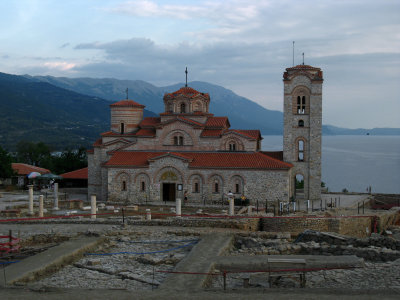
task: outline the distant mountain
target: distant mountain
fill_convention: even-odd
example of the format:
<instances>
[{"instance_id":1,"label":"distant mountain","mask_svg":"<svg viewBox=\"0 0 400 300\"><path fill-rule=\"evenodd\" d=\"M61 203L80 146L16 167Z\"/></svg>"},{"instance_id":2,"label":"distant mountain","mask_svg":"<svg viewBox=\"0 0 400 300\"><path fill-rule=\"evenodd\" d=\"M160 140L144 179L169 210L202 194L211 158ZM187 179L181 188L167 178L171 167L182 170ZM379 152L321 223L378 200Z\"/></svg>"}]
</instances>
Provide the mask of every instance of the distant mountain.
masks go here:
<instances>
[{"instance_id":1,"label":"distant mountain","mask_svg":"<svg viewBox=\"0 0 400 300\"><path fill-rule=\"evenodd\" d=\"M185 84L179 84L163 87L157 87L146 82L138 80L130 81L130 80L79 78L71 78L44 76L26 77L48 83L83 94L94 96L112 101L116 101L126 97L125 91L128 87L129 94L129 98L145 105L147 109L156 113L160 113L164 111L163 97L164 93L174 92ZM211 98L210 107L210 112L218 116L228 116L231 124L231 128L244 129L260 129L263 134L282 134L283 126L283 116L282 112L269 110L246 98L239 96L233 92L220 86L204 82L195 81L188 84L191 87L201 92L209 93Z\"/></svg>"},{"instance_id":2,"label":"distant mountain","mask_svg":"<svg viewBox=\"0 0 400 300\"><path fill-rule=\"evenodd\" d=\"M400 128L382 128L362 129L364 128L353 129L343 128L330 125L323 125L323 134L328 135L400 135Z\"/></svg>"},{"instance_id":3,"label":"distant mountain","mask_svg":"<svg viewBox=\"0 0 400 300\"><path fill-rule=\"evenodd\" d=\"M50 145L56 150L62 150L68 147L76 148L80 146L89 147L101 132L108 130L110 125L110 114L109 107L110 101L117 101L126 98L125 89L129 88L129 98L146 105L145 116L151 116L164 111L163 98L164 93L175 91L184 85L179 84L163 87L157 87L143 81L108 79L76 78L60 78L48 76L19 76L0 73L0 145L9 150L14 150L17 143L22 140L31 141L42 141ZM264 135L282 134L283 122L283 112L267 110L249 99L239 96L229 90L222 87L204 82L190 82L190 86L200 91L209 93L211 98L210 111L217 116L229 116L232 128L243 129L260 129ZM368 133L372 135L400 135L400 128L348 129L323 124L323 134L330 135L364 135Z\"/></svg>"},{"instance_id":4,"label":"distant mountain","mask_svg":"<svg viewBox=\"0 0 400 300\"><path fill-rule=\"evenodd\" d=\"M126 97L125 91L128 87L129 94L129 98L145 105L147 109L156 113L160 113L164 111L163 98L163 94L175 91L185 85L183 83L162 87L157 87L149 83L139 80L120 80L107 78L103 79L85 78L72 78L45 76L33 76L26 75L27 78L48 83L83 94L99 97L111 101L116 101ZM243 129L260 129L263 135L281 135L283 132L283 112L277 111L269 110L246 98L239 96L233 92L220 86L205 82L195 81L189 83L189 86L194 88L199 91L209 93L211 98L210 107L210 112L218 116L228 116L231 124L232 128ZM400 135L400 128L392 128L356 129L350 129L327 125L323 125L323 135L365 135L368 133L371 135Z\"/></svg>"},{"instance_id":5,"label":"distant mountain","mask_svg":"<svg viewBox=\"0 0 400 300\"><path fill-rule=\"evenodd\" d=\"M80 146L89 147L101 132L108 130L110 126L110 120L109 101L96 97L84 95L52 85L48 83L30 79L26 77L0 73L0 144L8 150L14 150L17 143L22 140L29 141L42 141L57 150L61 150L67 147L76 148ZM155 115L150 112L146 112L146 115Z\"/></svg>"}]
</instances>

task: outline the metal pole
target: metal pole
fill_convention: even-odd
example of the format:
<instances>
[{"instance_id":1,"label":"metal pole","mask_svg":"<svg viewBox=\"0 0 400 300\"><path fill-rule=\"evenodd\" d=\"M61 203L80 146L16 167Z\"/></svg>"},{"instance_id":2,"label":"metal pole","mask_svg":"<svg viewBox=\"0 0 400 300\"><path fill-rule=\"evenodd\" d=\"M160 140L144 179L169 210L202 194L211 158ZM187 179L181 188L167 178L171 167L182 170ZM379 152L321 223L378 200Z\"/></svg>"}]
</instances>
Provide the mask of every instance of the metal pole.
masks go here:
<instances>
[{"instance_id":1,"label":"metal pole","mask_svg":"<svg viewBox=\"0 0 400 300\"><path fill-rule=\"evenodd\" d=\"M363 211L363 215L364 213L364 200L363 203L363 207L362 205Z\"/></svg>"}]
</instances>

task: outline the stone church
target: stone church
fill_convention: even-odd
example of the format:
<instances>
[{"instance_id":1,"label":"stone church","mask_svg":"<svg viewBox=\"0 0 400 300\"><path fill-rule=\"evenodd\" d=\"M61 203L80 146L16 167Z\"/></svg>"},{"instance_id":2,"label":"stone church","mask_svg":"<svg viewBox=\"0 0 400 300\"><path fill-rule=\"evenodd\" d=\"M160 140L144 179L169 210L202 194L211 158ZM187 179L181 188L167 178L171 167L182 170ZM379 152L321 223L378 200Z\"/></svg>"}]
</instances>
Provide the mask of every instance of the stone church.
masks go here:
<instances>
[{"instance_id":1,"label":"stone church","mask_svg":"<svg viewBox=\"0 0 400 300\"><path fill-rule=\"evenodd\" d=\"M300 176L304 182L304 199L320 199L321 169L322 88L323 79L321 69L305 65L299 65L287 69L283 76L284 88L284 121L283 152L268 152L260 150L262 137L259 130L230 129L229 119L225 116L215 116L209 111L210 95L186 86L172 93L165 94L163 98L165 110L157 117L143 117L144 106L132 100L123 100L110 105L111 115L111 124L110 131L104 132L88 152L88 195L96 195L99 201L143 202L148 201L174 201L186 192L189 203L201 203L222 200L230 190L238 199L242 194L252 201L289 201L296 197L295 178Z\"/></svg>"}]
</instances>

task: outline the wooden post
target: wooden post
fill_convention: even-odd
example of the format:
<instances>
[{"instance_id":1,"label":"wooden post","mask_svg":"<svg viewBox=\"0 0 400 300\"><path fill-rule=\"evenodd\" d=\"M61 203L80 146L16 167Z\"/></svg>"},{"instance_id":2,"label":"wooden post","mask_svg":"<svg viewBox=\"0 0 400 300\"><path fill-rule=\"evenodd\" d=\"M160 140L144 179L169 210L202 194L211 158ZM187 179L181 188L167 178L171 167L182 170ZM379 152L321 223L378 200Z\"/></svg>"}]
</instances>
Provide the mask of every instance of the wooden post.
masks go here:
<instances>
[{"instance_id":1,"label":"wooden post","mask_svg":"<svg viewBox=\"0 0 400 300\"><path fill-rule=\"evenodd\" d=\"M12 230L9 230L9 241L10 245L9 243L10 250L10 253L12 253Z\"/></svg>"}]
</instances>

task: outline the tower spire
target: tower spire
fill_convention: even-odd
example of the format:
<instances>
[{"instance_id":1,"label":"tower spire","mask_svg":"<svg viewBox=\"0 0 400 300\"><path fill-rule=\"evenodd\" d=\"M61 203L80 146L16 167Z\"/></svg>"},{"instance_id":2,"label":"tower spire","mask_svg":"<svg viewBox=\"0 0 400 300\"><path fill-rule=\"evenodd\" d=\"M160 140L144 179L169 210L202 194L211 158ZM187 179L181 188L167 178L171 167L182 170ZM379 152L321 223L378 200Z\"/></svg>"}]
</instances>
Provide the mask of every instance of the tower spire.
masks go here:
<instances>
[{"instance_id":1,"label":"tower spire","mask_svg":"<svg viewBox=\"0 0 400 300\"><path fill-rule=\"evenodd\" d=\"M185 72L186 76L186 80L185 87L187 87L187 77L188 71L186 66Z\"/></svg>"},{"instance_id":2,"label":"tower spire","mask_svg":"<svg viewBox=\"0 0 400 300\"><path fill-rule=\"evenodd\" d=\"M292 57L293 59L292 64L293 62L293 68L294 66L294 51L295 45L295 41L293 41L293 53Z\"/></svg>"},{"instance_id":3,"label":"tower spire","mask_svg":"<svg viewBox=\"0 0 400 300\"><path fill-rule=\"evenodd\" d=\"M302 53L303 59L302 65L303 64L304 66L304 52Z\"/></svg>"}]
</instances>

